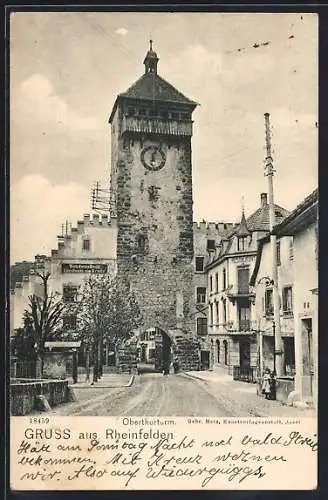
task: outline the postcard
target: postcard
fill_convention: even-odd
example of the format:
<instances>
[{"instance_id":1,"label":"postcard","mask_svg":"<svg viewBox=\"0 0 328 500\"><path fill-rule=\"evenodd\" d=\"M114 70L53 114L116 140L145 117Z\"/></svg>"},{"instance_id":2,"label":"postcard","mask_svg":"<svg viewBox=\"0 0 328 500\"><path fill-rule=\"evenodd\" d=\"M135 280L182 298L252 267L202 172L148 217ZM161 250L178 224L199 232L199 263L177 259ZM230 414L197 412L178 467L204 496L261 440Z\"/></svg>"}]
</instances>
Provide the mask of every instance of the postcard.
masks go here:
<instances>
[{"instance_id":1,"label":"postcard","mask_svg":"<svg viewBox=\"0 0 328 500\"><path fill-rule=\"evenodd\" d=\"M9 34L10 82L10 277L8 345L10 349L10 483L12 490L273 490L309 490L317 488L318 314L318 22L317 14L107 12L47 11L24 12L18 9L10 13Z\"/></svg>"}]
</instances>

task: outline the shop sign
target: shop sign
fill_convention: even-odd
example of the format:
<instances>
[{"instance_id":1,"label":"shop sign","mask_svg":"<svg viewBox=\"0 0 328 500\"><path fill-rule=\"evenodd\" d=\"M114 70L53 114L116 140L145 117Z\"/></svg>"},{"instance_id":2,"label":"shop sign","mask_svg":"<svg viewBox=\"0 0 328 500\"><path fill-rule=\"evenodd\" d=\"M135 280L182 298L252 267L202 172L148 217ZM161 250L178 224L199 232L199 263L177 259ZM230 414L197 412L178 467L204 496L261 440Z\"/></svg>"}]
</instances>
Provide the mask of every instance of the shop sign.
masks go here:
<instances>
[{"instance_id":1,"label":"shop sign","mask_svg":"<svg viewBox=\"0 0 328 500\"><path fill-rule=\"evenodd\" d=\"M98 273L96 274L106 273L108 268L107 264L93 263L62 263L62 273Z\"/></svg>"}]
</instances>

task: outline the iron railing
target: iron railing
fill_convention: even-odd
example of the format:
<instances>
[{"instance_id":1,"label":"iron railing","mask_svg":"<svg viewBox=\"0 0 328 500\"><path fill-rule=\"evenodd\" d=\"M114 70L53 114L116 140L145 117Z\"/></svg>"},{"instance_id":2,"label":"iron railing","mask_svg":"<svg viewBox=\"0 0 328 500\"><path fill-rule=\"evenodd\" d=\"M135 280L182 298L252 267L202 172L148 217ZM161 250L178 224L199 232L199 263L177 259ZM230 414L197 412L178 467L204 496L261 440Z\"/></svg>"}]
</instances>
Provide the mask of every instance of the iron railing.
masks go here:
<instances>
[{"instance_id":1,"label":"iron railing","mask_svg":"<svg viewBox=\"0 0 328 500\"><path fill-rule=\"evenodd\" d=\"M11 367L10 372L11 378L24 378L22 379L29 378L36 378L36 361L22 361L16 360L18 361L12 361L11 363Z\"/></svg>"},{"instance_id":2,"label":"iron railing","mask_svg":"<svg viewBox=\"0 0 328 500\"><path fill-rule=\"evenodd\" d=\"M254 367L246 367L234 366L233 369L233 380L237 380L246 382L251 383L255 383L256 381L256 368Z\"/></svg>"}]
</instances>

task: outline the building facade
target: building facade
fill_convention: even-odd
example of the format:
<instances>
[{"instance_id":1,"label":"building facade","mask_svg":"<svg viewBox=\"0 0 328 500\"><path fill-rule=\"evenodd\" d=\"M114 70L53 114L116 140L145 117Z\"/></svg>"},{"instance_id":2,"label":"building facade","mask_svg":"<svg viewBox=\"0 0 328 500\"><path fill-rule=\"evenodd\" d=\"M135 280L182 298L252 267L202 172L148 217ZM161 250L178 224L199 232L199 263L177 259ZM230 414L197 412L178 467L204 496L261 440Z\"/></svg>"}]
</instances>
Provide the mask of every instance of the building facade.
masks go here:
<instances>
[{"instance_id":1,"label":"building facade","mask_svg":"<svg viewBox=\"0 0 328 500\"><path fill-rule=\"evenodd\" d=\"M277 236L284 239L288 238L293 241L293 256L294 276L292 301L293 299L293 321L295 352L295 395L302 400L317 405L318 395L318 190L316 189L279 225L275 229ZM283 296L282 301L283 310L285 304Z\"/></svg>"},{"instance_id":2,"label":"building facade","mask_svg":"<svg viewBox=\"0 0 328 500\"><path fill-rule=\"evenodd\" d=\"M165 332L178 330L194 334L194 322L192 316L194 302L193 269L193 207L191 151L192 123L192 114L197 104L183 95L170 84L160 77L157 71L158 58L151 46L144 60L145 72L127 91L118 95L110 116L112 153L111 164L111 209L117 216L117 262L118 274L128 281L136 296L144 321L145 329L155 327Z\"/></svg>"},{"instance_id":3,"label":"building facade","mask_svg":"<svg viewBox=\"0 0 328 500\"><path fill-rule=\"evenodd\" d=\"M41 255L36 255L34 268L28 276L24 276L21 282L17 282L15 288L11 292L11 309L12 313L11 324L13 331L23 326L23 314L28 305L28 296L34 294L42 296L43 290L40 277L36 273L49 272L48 289L49 293L58 293L63 299L67 306L62 326L63 333L67 335L77 333L77 317L75 306L80 288L86 277L93 273L107 273L116 274L116 235L117 231L115 218L109 219L107 214L100 215L94 214L91 218L89 214L85 214L83 220L79 220L76 225L57 237L57 249L52 249L51 256Z\"/></svg>"},{"instance_id":4,"label":"building facade","mask_svg":"<svg viewBox=\"0 0 328 500\"><path fill-rule=\"evenodd\" d=\"M273 287L271 282L272 270L272 252L271 248L270 237L266 236L260 242L259 263L256 271L257 275L256 280L254 284L256 292L255 311L255 316L258 327L259 359L259 366L261 374L266 367L274 371L274 352L275 348L274 329ZM277 249L278 291L280 299L280 326L281 332L283 357L282 362L284 375L293 377L295 372L294 339L294 277L295 273L294 264L294 255L293 238L288 236L284 237L277 237Z\"/></svg>"},{"instance_id":5,"label":"building facade","mask_svg":"<svg viewBox=\"0 0 328 500\"><path fill-rule=\"evenodd\" d=\"M255 293L249 282L255 266L259 240L269 232L269 209L266 193L261 193L260 206L246 221L243 211L240 224L231 233L228 237L222 240L206 267L208 286L208 334L211 350L211 362L223 367L236 378L243 380L254 380L256 376L258 353L257 344L257 336L259 325L255 310ZM275 208L277 220L281 220L289 213L283 208L276 204Z\"/></svg>"},{"instance_id":6,"label":"building facade","mask_svg":"<svg viewBox=\"0 0 328 500\"><path fill-rule=\"evenodd\" d=\"M209 291L206 267L213 257L213 256L224 240L234 230L235 226L233 223L223 222L217 223L204 221L199 223L194 222L194 265L195 305L195 324L197 336L200 342L200 354L201 368L206 369L210 368L211 364L211 346L208 335L209 308L208 303Z\"/></svg>"}]
</instances>

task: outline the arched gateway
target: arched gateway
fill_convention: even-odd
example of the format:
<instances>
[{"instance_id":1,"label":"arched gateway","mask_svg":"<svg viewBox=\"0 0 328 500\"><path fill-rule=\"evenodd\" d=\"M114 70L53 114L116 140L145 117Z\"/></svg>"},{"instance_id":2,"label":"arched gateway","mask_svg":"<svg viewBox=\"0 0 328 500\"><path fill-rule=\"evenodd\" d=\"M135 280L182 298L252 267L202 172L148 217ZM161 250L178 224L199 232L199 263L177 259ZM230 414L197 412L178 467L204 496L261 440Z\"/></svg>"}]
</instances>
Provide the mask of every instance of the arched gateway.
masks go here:
<instances>
[{"instance_id":1,"label":"arched gateway","mask_svg":"<svg viewBox=\"0 0 328 500\"><path fill-rule=\"evenodd\" d=\"M151 45L144 61L145 72L127 91L118 95L109 119L111 126L111 217L117 220L117 270L129 283L136 296L145 325L161 325L162 353L167 352L166 344L175 342L183 365L192 369L198 369L198 356L195 338L195 320L193 314L195 307L195 298L193 282L193 206L191 154L192 114L197 104L186 97L157 74L158 58Z\"/></svg>"}]
</instances>

